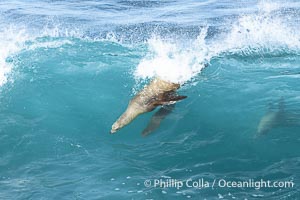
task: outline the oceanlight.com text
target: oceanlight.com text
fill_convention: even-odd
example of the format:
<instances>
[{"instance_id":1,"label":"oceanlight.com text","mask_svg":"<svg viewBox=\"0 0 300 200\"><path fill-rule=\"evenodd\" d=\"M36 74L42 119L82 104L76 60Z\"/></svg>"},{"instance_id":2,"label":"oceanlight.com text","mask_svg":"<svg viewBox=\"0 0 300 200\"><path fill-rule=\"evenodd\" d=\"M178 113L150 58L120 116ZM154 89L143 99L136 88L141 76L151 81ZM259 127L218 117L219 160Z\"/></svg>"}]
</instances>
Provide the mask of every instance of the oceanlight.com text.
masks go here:
<instances>
[{"instance_id":1,"label":"oceanlight.com text","mask_svg":"<svg viewBox=\"0 0 300 200\"><path fill-rule=\"evenodd\" d=\"M150 188L148 187L159 188L175 188L179 190L179 189L184 188L199 188L197 189L206 188L213 188L211 189L218 188L253 188L257 190L261 189L262 188L293 188L295 184L294 184L293 180L283 181L264 180L262 179L257 180L251 179L240 181L235 180L217 179L211 180L213 181L206 180L202 178L196 180L194 179L181 180L175 179L170 179L153 179L152 180L148 179L144 181L144 186Z\"/></svg>"}]
</instances>

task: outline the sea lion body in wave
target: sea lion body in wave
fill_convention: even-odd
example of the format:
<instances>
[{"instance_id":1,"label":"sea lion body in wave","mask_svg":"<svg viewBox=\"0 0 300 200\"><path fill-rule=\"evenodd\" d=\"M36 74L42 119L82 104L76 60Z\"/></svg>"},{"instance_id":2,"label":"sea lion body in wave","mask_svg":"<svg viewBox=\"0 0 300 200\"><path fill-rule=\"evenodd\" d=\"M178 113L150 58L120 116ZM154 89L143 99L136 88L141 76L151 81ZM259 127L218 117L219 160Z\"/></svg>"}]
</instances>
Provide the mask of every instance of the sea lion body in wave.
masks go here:
<instances>
[{"instance_id":1,"label":"sea lion body in wave","mask_svg":"<svg viewBox=\"0 0 300 200\"><path fill-rule=\"evenodd\" d=\"M180 84L174 83L160 79L161 78L156 78L151 81L149 85L145 86L130 102L126 110L120 117L112 126L111 133L114 133L121 128L127 125L139 115L154 110L158 106L172 104L187 97L188 96L180 96L176 94L176 90L180 88Z\"/></svg>"}]
</instances>

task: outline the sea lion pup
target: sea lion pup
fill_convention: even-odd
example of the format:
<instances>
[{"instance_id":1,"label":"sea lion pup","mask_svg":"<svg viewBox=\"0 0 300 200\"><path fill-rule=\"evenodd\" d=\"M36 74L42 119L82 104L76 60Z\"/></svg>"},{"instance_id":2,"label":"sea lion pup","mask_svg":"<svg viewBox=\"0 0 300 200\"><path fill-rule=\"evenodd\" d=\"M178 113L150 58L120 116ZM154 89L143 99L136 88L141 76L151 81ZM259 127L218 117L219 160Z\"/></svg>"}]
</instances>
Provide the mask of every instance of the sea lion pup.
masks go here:
<instances>
[{"instance_id":1,"label":"sea lion pup","mask_svg":"<svg viewBox=\"0 0 300 200\"><path fill-rule=\"evenodd\" d=\"M184 99L188 96L181 96L176 94L176 90L180 88L180 84L174 83L160 79L161 78L155 78L147 85L134 97L130 101L126 110L113 125L110 133L114 133L118 130L125 126L135 119L139 115L154 110L158 106L164 105L173 104L180 100Z\"/></svg>"}]
</instances>

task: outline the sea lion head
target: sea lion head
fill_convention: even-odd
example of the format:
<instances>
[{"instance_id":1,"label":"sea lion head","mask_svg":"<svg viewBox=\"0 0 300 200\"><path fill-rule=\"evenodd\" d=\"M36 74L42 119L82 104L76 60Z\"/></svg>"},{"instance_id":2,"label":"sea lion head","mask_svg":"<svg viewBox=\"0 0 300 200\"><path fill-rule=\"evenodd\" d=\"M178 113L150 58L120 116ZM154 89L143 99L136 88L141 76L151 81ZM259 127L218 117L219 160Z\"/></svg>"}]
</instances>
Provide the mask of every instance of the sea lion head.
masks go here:
<instances>
[{"instance_id":1,"label":"sea lion head","mask_svg":"<svg viewBox=\"0 0 300 200\"><path fill-rule=\"evenodd\" d=\"M112 128L110 132L112 134L116 132L120 129L127 125L134 119L139 115L145 112L146 112L145 108L144 108L137 103L133 102L130 102L128 107L126 110L112 126Z\"/></svg>"}]
</instances>

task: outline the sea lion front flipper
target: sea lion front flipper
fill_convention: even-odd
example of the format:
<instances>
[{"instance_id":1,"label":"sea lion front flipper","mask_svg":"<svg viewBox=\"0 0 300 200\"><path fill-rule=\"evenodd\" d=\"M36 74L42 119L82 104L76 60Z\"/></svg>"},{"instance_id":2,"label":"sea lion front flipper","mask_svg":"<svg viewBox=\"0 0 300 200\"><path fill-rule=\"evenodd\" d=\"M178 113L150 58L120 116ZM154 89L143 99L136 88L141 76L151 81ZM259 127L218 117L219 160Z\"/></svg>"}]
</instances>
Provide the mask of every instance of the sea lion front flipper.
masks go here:
<instances>
[{"instance_id":1,"label":"sea lion front flipper","mask_svg":"<svg viewBox=\"0 0 300 200\"><path fill-rule=\"evenodd\" d=\"M142 132L142 136L147 136L158 128L159 128L160 125L163 119L172 112L175 107L175 104L169 104L171 105L162 106L152 117L147 126Z\"/></svg>"},{"instance_id":2,"label":"sea lion front flipper","mask_svg":"<svg viewBox=\"0 0 300 200\"><path fill-rule=\"evenodd\" d=\"M177 96L173 95L165 95L161 98L155 99L157 100L153 102L153 105L156 106L163 105L167 105L177 103L175 102L186 98L187 98L187 96L175 95Z\"/></svg>"}]
</instances>

